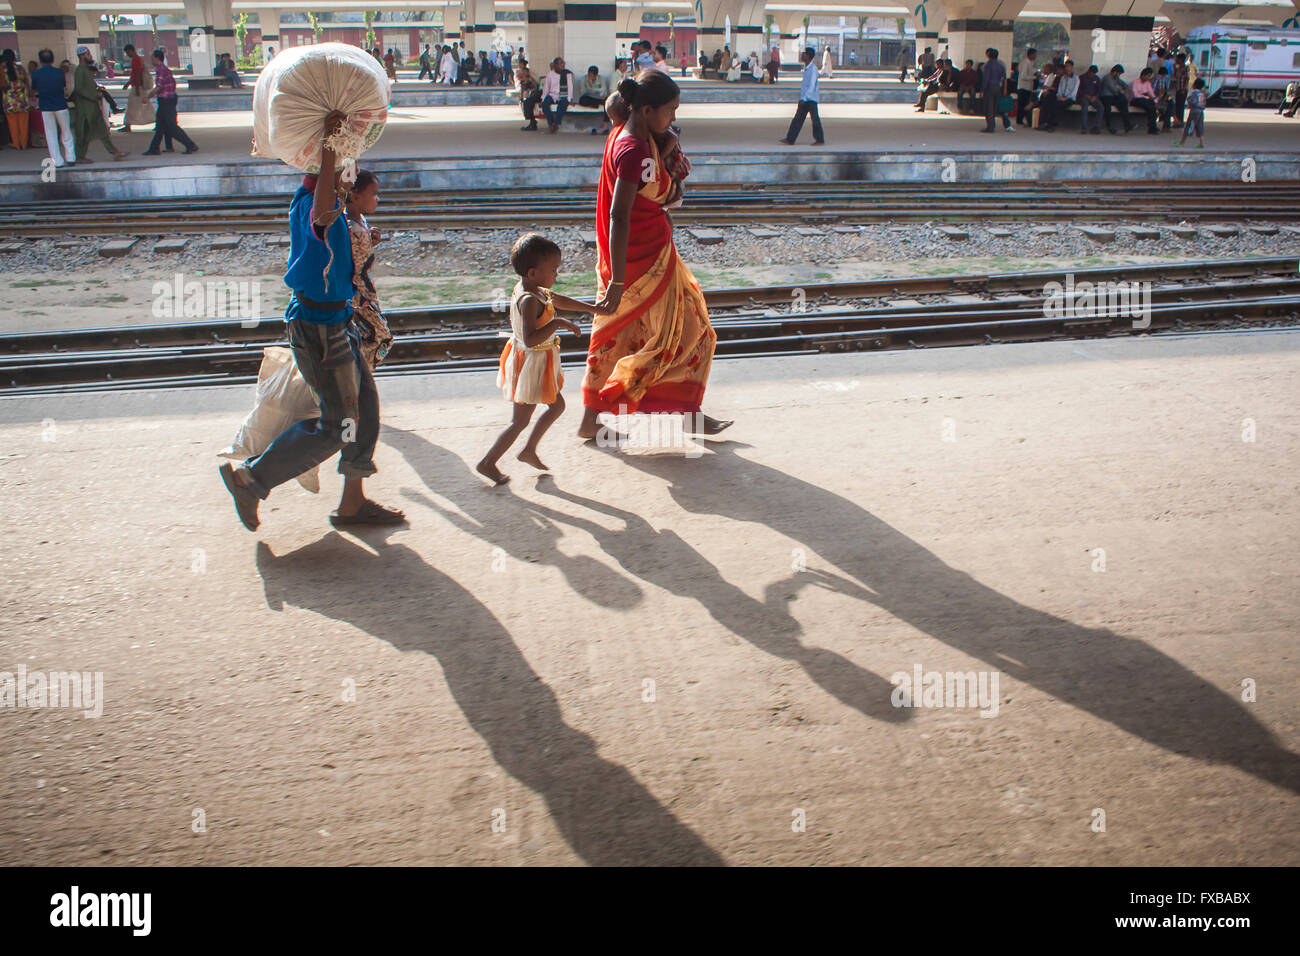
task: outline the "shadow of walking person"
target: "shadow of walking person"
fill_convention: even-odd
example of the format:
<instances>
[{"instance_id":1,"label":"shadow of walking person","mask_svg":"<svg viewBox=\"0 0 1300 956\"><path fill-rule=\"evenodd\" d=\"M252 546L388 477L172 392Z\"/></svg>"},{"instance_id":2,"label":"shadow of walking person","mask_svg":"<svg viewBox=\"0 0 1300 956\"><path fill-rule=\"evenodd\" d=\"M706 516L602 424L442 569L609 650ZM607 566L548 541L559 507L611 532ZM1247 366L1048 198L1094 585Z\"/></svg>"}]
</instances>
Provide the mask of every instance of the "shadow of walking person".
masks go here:
<instances>
[{"instance_id":1,"label":"shadow of walking person","mask_svg":"<svg viewBox=\"0 0 1300 956\"><path fill-rule=\"evenodd\" d=\"M618 507L561 490L552 479L538 482L538 491L622 521L623 529L610 529L597 522L539 506L551 520L587 530L610 556L637 578L700 603L719 624L766 653L798 663L813 680L846 705L880 721L900 722L910 719L912 711L891 705L892 683L828 649L802 643L802 626L790 613L786 604L804 584L827 587L869 600L864 588L831 574L808 573L767 586L761 602L726 580L715 566L671 529L656 530L638 515Z\"/></svg>"},{"instance_id":2,"label":"shadow of walking person","mask_svg":"<svg viewBox=\"0 0 1300 956\"><path fill-rule=\"evenodd\" d=\"M425 495L407 493L408 498L431 509L461 530L495 546L515 558L557 567L564 575L570 590L599 606L618 609L634 608L644 598L641 589L634 581L586 555L567 555L557 546L563 532L542 513L528 513L531 505L514 495L508 486L490 486L459 457L415 432L384 425L383 441L401 454L430 491L453 502L461 511L444 507Z\"/></svg>"},{"instance_id":3,"label":"shadow of walking person","mask_svg":"<svg viewBox=\"0 0 1300 956\"><path fill-rule=\"evenodd\" d=\"M859 596L943 643L1170 752L1235 767L1282 788L1300 793L1300 757L1289 751L1238 702L1148 643L1103 629L1078 625L1019 603L954 568L849 499L736 453L747 444L711 443L712 454L692 460L670 455L619 455L627 465L667 481L672 499L688 513L719 516L762 525L801 543L868 588Z\"/></svg>"},{"instance_id":4,"label":"shadow of walking person","mask_svg":"<svg viewBox=\"0 0 1300 956\"><path fill-rule=\"evenodd\" d=\"M508 773L542 797L558 830L576 854L592 865L721 865L720 856L669 812L626 768L599 757L594 740L565 722L554 693L532 669L501 623L467 590L401 543L384 543L391 529L376 529L365 536L377 554L334 532L291 553L276 556L265 543L259 543L256 558L269 606L278 610L285 602L348 623L402 651L426 653L437 659L451 692L472 728L485 740L495 761Z\"/></svg>"}]
</instances>

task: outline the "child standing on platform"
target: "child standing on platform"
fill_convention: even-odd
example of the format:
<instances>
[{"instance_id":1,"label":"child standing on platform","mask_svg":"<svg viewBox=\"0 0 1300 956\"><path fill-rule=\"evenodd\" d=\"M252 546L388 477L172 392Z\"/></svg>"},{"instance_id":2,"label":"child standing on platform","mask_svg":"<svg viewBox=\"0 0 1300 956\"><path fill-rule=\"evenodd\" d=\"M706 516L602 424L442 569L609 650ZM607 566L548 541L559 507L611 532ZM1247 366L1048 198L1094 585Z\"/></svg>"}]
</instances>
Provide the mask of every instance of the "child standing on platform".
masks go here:
<instances>
[{"instance_id":1,"label":"child standing on platform","mask_svg":"<svg viewBox=\"0 0 1300 956\"><path fill-rule=\"evenodd\" d=\"M1198 139L1197 148L1204 148L1203 136L1204 130L1204 112L1207 101L1204 79L1198 77L1193 84L1193 88L1187 97L1186 106L1188 111L1185 125L1181 138L1173 142L1173 146L1181 146L1191 136L1194 131Z\"/></svg>"},{"instance_id":2,"label":"child standing on platform","mask_svg":"<svg viewBox=\"0 0 1300 956\"><path fill-rule=\"evenodd\" d=\"M519 277L509 306L511 335L502 352L497 382L505 397L513 403L513 418L475 469L497 485L509 480L496 464L529 424L538 403L549 406L535 425L518 459L541 470L549 470L538 455L538 442L566 408L560 391L564 382L561 367L559 332L562 328L574 334L582 334L578 324L558 317L556 311L593 312L594 306L550 291L561 264L561 250L554 242L535 232L519 237L511 250L511 263Z\"/></svg>"}]
</instances>

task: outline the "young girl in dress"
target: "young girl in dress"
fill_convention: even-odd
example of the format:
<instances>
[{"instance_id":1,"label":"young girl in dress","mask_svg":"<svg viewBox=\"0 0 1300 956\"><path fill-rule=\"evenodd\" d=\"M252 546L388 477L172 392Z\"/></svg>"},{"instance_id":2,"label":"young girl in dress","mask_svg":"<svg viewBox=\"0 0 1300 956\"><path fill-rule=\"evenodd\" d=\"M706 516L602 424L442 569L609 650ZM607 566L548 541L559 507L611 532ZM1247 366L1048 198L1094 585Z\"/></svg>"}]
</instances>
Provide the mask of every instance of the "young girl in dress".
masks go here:
<instances>
[{"instance_id":1,"label":"young girl in dress","mask_svg":"<svg viewBox=\"0 0 1300 956\"><path fill-rule=\"evenodd\" d=\"M376 290L369 273L375 258L374 245L381 240L380 231L369 226L365 216L373 213L377 207L379 188L377 177L369 170L359 169L345 203L346 218L352 247L354 268L353 281L356 291L353 301L353 311L350 321L358 336L363 360L372 371L381 363L391 347L393 336L380 308Z\"/></svg>"},{"instance_id":2,"label":"young girl in dress","mask_svg":"<svg viewBox=\"0 0 1300 956\"><path fill-rule=\"evenodd\" d=\"M561 264L561 250L554 242L535 232L520 237L512 248L511 263L519 277L510 304L511 335L502 352L497 382L505 398L513 402L513 419L477 466L477 471L498 485L509 480L496 464L529 424L538 403L548 405L516 458L542 471L549 470L538 455L538 444L545 433L564 411L559 333L561 329L581 335L579 325L556 315L557 310L592 313L594 306L550 291Z\"/></svg>"}]
</instances>

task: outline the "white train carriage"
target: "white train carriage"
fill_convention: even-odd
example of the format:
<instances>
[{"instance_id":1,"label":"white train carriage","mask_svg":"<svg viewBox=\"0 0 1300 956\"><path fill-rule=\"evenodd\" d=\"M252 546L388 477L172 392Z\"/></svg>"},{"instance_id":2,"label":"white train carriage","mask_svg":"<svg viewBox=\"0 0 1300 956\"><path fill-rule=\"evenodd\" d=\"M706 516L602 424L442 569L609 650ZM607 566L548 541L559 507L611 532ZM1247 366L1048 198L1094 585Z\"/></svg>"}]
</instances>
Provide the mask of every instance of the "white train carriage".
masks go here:
<instances>
[{"instance_id":1,"label":"white train carriage","mask_svg":"<svg viewBox=\"0 0 1300 956\"><path fill-rule=\"evenodd\" d=\"M1223 102L1230 104L1278 104L1289 82L1300 81L1300 29L1272 27L1233 27L1220 24L1195 28L1189 31L1186 41L1199 77L1206 81L1208 96L1218 95Z\"/></svg>"}]
</instances>

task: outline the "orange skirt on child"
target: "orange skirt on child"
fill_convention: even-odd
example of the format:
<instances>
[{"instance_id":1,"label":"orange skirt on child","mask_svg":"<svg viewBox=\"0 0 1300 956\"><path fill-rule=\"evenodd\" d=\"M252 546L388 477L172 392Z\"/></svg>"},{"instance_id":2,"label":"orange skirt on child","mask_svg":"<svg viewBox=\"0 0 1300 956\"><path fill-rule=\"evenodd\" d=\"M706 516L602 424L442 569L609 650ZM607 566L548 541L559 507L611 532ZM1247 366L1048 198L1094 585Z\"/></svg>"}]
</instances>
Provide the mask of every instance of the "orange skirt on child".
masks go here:
<instances>
[{"instance_id":1,"label":"orange skirt on child","mask_svg":"<svg viewBox=\"0 0 1300 956\"><path fill-rule=\"evenodd\" d=\"M519 404L552 404L556 402L564 382L561 365L559 336L554 336L544 345L529 348L512 333L501 354L497 383L506 399Z\"/></svg>"}]
</instances>

